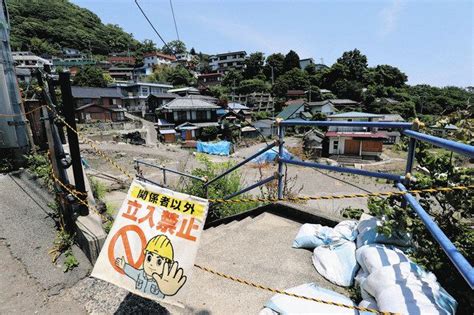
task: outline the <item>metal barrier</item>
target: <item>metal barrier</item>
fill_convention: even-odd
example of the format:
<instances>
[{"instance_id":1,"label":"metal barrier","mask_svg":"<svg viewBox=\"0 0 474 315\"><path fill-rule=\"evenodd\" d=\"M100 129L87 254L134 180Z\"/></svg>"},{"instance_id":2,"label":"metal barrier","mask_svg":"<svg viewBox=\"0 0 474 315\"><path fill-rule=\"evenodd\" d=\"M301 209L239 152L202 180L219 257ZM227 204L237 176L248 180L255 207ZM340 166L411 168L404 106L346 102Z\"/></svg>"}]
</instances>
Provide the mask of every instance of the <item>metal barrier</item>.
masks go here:
<instances>
[{"instance_id":1,"label":"metal barrier","mask_svg":"<svg viewBox=\"0 0 474 315\"><path fill-rule=\"evenodd\" d=\"M413 123L383 122L373 122L323 121L307 121L298 119L283 121L277 121L278 127L278 139L267 146L214 178L209 180L143 161L135 160L137 164L137 171L139 171L139 164L145 165L163 170L164 182L166 186L166 171L203 182L207 194L208 186L248 163L255 158L278 145L278 170L273 176L269 177L222 198L222 200L228 200L277 179L278 183L278 199L284 199L283 193L284 189L283 174L284 165L288 164L340 172L385 179L393 182L400 191L404 199L420 218L429 232L441 247L471 288L474 288L474 269L470 264L421 206L413 195L408 192L405 186L409 184L415 156L416 141L424 141L434 145L466 156L470 158L474 158L474 147L469 145L417 132L420 124L417 120ZM285 128L294 126L331 126L400 129L403 134L409 137L407 160L404 175L376 172L339 166L333 166L312 162L284 159L284 142ZM145 180L142 176L138 176Z\"/></svg>"}]
</instances>

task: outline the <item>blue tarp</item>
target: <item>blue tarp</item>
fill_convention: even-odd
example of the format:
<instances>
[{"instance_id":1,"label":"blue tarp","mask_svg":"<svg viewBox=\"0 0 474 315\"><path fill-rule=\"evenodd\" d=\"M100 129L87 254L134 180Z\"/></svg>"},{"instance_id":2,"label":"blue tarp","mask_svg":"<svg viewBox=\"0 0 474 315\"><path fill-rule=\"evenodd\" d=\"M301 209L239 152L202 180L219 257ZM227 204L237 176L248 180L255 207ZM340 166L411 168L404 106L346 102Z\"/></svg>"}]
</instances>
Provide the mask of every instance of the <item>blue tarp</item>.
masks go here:
<instances>
[{"instance_id":1,"label":"blue tarp","mask_svg":"<svg viewBox=\"0 0 474 315\"><path fill-rule=\"evenodd\" d=\"M274 148L271 149L258 156L252 160L250 161L253 163L259 163L257 164L267 163L275 161L278 155L278 149ZM289 151L284 148L283 151L283 158L286 159L295 159L295 158Z\"/></svg>"},{"instance_id":2,"label":"blue tarp","mask_svg":"<svg viewBox=\"0 0 474 315\"><path fill-rule=\"evenodd\" d=\"M200 152L210 154L219 155L223 155L228 156L230 153L231 143L227 141L222 141L213 143L197 141L197 151Z\"/></svg>"}]
</instances>

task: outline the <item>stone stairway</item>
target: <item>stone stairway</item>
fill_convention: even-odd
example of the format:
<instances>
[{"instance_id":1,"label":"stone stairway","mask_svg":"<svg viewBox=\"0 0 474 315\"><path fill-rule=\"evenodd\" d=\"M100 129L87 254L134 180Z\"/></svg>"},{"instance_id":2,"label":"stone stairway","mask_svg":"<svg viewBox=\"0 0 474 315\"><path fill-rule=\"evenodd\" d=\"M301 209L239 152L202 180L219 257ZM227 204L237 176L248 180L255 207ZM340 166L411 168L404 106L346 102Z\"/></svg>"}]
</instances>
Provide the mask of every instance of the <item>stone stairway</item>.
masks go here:
<instances>
[{"instance_id":1,"label":"stone stairway","mask_svg":"<svg viewBox=\"0 0 474 315\"><path fill-rule=\"evenodd\" d=\"M314 268L311 261L311 251L300 249L295 249L291 247L294 238L302 223L271 213L265 212L254 217L250 216L205 230L202 237L196 263L209 268L270 287L284 289L310 282L315 282L326 288L334 290L343 294L347 294L346 290L331 284L319 275ZM186 300L182 301L186 306L184 313L241 314L254 314L258 313L273 293L236 283L201 270L194 267L192 281L186 291Z\"/></svg>"}]
</instances>

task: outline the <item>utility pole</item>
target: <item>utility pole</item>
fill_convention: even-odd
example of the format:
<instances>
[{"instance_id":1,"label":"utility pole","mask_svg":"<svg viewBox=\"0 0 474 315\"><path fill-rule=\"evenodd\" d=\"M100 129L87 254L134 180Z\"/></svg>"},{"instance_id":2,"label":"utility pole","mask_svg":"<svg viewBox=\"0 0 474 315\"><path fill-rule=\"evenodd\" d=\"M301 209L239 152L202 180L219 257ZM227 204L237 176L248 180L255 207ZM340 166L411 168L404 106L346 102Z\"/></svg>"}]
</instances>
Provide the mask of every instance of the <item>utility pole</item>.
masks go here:
<instances>
[{"instance_id":1,"label":"utility pole","mask_svg":"<svg viewBox=\"0 0 474 315\"><path fill-rule=\"evenodd\" d=\"M10 29L9 22L9 18L5 0L0 0L0 27L0 97L0 115L7 115L0 118L0 151L7 150L13 153L13 157L20 158L23 154L28 152L32 144L29 142L27 121L24 115L24 111L19 93L11 50L9 34Z\"/></svg>"},{"instance_id":2,"label":"utility pole","mask_svg":"<svg viewBox=\"0 0 474 315\"><path fill-rule=\"evenodd\" d=\"M272 84L272 88L274 84L274 67L270 65L271 69L271 78L272 82L271 80Z\"/></svg>"}]
</instances>

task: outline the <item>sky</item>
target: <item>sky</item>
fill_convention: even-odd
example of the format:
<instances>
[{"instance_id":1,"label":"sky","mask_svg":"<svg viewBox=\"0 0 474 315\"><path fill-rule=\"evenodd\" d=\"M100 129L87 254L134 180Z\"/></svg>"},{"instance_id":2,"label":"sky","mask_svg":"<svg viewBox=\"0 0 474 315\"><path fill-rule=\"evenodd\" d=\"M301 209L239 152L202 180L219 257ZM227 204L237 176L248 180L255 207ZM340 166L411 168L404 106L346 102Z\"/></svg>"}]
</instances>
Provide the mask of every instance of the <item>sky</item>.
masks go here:
<instances>
[{"instance_id":1,"label":"sky","mask_svg":"<svg viewBox=\"0 0 474 315\"><path fill-rule=\"evenodd\" d=\"M474 86L474 2L470 0L288 0L172 0L180 38L190 48L211 54L240 50L251 52L260 51L268 55L277 52L287 53L291 49L296 51L301 58L312 58L327 65L333 64L345 51L357 48L368 57L369 66L384 64L394 65L408 75L408 84L430 84L436 86ZM75 4L93 11L106 23L117 24L140 40L151 39L161 47L162 43L141 14L133 0L71 0ZM177 40L169 0L137 0L166 41Z\"/></svg>"}]
</instances>

